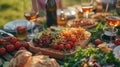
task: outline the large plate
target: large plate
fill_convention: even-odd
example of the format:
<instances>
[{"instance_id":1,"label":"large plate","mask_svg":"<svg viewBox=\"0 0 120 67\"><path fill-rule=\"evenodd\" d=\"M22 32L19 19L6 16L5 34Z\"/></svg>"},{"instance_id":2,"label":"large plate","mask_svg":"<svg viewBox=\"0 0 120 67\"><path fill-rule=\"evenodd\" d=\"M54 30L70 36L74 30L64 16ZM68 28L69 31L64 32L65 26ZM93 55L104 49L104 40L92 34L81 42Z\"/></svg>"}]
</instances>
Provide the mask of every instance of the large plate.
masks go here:
<instances>
[{"instance_id":1,"label":"large plate","mask_svg":"<svg viewBox=\"0 0 120 67\"><path fill-rule=\"evenodd\" d=\"M3 31L5 30L0 29L0 37L4 37L11 36L15 36L10 33Z\"/></svg>"},{"instance_id":2,"label":"large plate","mask_svg":"<svg viewBox=\"0 0 120 67\"><path fill-rule=\"evenodd\" d=\"M4 30L10 32L16 32L16 27L19 26L27 26L27 30L28 30L32 29L35 25L35 23L34 22L30 22L26 20L17 20L9 22L8 23L4 25Z\"/></svg>"},{"instance_id":3,"label":"large plate","mask_svg":"<svg viewBox=\"0 0 120 67\"><path fill-rule=\"evenodd\" d=\"M94 19L88 19L84 18L81 18L77 19L73 19L68 21L67 24L68 27L80 27L78 26L85 28L90 28L94 27L99 23Z\"/></svg>"},{"instance_id":4,"label":"large plate","mask_svg":"<svg viewBox=\"0 0 120 67\"><path fill-rule=\"evenodd\" d=\"M120 46L118 46L113 49L113 53L117 59L118 58L120 61Z\"/></svg>"}]
</instances>

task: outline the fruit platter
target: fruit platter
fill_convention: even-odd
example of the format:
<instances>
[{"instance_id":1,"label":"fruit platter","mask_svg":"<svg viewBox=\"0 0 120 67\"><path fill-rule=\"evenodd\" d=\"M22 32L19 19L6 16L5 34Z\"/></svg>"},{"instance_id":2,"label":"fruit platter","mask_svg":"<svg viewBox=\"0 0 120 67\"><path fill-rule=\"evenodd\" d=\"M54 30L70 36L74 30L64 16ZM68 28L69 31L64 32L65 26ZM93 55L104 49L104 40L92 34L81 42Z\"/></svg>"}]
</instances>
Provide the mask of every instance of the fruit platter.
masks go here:
<instances>
[{"instance_id":1,"label":"fruit platter","mask_svg":"<svg viewBox=\"0 0 120 67\"><path fill-rule=\"evenodd\" d=\"M41 54L49 55L51 57L60 58L64 58L64 56L68 56L75 53L79 47L84 48L88 45L87 44L89 41L91 34L91 33L80 27L78 28L68 28L54 29L50 29L50 28L39 33L38 33L30 43L30 50L36 53L40 51L43 53Z\"/></svg>"}]
</instances>

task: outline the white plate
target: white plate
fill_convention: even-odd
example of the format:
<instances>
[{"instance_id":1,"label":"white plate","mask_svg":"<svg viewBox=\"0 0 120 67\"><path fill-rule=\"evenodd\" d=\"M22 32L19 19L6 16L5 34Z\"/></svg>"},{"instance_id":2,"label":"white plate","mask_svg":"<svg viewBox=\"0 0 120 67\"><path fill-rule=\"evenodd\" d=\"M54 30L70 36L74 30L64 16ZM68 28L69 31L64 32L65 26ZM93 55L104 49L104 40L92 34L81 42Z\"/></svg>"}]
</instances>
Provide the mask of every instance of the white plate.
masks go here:
<instances>
[{"instance_id":1,"label":"white plate","mask_svg":"<svg viewBox=\"0 0 120 67\"><path fill-rule=\"evenodd\" d=\"M34 22L30 22L26 20L16 20L14 21L8 22L8 23L4 25L4 30L11 32L15 32L16 31L16 27L19 26L27 26L27 30L28 30L32 29L35 25L35 23Z\"/></svg>"},{"instance_id":2,"label":"white plate","mask_svg":"<svg viewBox=\"0 0 120 67\"><path fill-rule=\"evenodd\" d=\"M118 46L113 49L113 53L117 59L118 58L120 61L120 46Z\"/></svg>"},{"instance_id":3,"label":"white plate","mask_svg":"<svg viewBox=\"0 0 120 67\"><path fill-rule=\"evenodd\" d=\"M0 34L2 37L2 34L6 34L8 36L15 36L10 33L8 33L0 29ZM3 35L3 37L4 37L4 36Z\"/></svg>"}]
</instances>

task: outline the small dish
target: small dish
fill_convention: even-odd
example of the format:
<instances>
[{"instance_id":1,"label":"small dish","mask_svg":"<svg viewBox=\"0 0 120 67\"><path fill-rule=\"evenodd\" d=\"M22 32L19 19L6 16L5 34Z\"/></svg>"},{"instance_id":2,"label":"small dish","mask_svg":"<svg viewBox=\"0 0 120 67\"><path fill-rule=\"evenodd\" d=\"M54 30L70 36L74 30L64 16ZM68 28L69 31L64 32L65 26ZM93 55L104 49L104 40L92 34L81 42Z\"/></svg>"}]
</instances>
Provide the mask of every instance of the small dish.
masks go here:
<instances>
[{"instance_id":1,"label":"small dish","mask_svg":"<svg viewBox=\"0 0 120 67\"><path fill-rule=\"evenodd\" d=\"M8 32L16 32L16 27L19 26L24 26L22 25L26 26L25 25L27 26L27 30L29 30L33 28L34 28L35 24L34 22L30 22L26 20L14 20L16 21L7 22L9 23L5 24L3 29Z\"/></svg>"}]
</instances>

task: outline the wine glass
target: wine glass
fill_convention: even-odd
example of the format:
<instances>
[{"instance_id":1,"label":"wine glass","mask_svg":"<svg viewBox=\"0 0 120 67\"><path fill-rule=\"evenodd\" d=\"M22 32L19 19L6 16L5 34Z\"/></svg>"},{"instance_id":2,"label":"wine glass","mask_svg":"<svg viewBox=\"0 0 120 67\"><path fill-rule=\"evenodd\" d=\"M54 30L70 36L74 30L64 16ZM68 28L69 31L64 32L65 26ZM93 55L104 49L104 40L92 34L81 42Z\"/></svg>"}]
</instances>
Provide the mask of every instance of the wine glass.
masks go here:
<instances>
[{"instance_id":1,"label":"wine glass","mask_svg":"<svg viewBox=\"0 0 120 67\"><path fill-rule=\"evenodd\" d=\"M31 39L34 35L34 29L33 28L35 20L38 18L38 11L39 13L38 8L38 3L37 2L39 1L35 0L24 0L24 16L26 19L27 20L31 23L32 29L31 30L31 34L27 36Z\"/></svg>"},{"instance_id":2,"label":"wine glass","mask_svg":"<svg viewBox=\"0 0 120 67\"><path fill-rule=\"evenodd\" d=\"M120 0L117 0L116 3L116 11L119 16L120 14Z\"/></svg>"},{"instance_id":3,"label":"wine glass","mask_svg":"<svg viewBox=\"0 0 120 67\"><path fill-rule=\"evenodd\" d=\"M110 39L110 43L109 41L108 47L114 48L113 47L115 46L112 41L112 37L115 36L116 36L115 27L119 25L120 23L120 17L118 16L106 16L106 21L108 25L109 25L111 29L110 30L111 34Z\"/></svg>"},{"instance_id":4,"label":"wine glass","mask_svg":"<svg viewBox=\"0 0 120 67\"><path fill-rule=\"evenodd\" d=\"M83 14L84 17L87 18L88 18L90 14L93 10L93 8L94 0L81 0L81 6Z\"/></svg>"}]
</instances>

